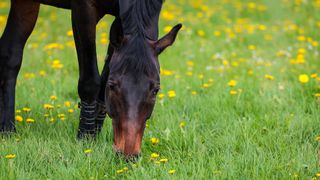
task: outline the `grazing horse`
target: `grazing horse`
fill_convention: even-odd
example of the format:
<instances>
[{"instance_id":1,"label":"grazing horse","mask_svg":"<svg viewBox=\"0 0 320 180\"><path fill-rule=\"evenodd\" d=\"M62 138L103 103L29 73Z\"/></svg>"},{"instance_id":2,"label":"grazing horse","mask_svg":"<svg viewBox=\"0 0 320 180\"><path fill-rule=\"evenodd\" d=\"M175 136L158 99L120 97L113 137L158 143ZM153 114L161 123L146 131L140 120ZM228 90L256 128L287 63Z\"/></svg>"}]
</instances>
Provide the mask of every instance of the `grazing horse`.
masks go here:
<instances>
[{"instance_id":1,"label":"grazing horse","mask_svg":"<svg viewBox=\"0 0 320 180\"><path fill-rule=\"evenodd\" d=\"M169 33L158 40L158 24L160 11L164 0L11 0L11 7L6 26L0 41L0 133L15 132L14 110L15 102L15 89L17 76L21 66L24 46L35 25L38 15L40 4L44 4L71 10L72 18L72 24L80 72L79 71L78 91L81 101L79 105L81 110L78 134L78 139L85 137L95 137L101 130L106 114L112 117L114 150L124 154L127 158L139 154L146 121L151 116L160 86L160 70L158 56L164 49L173 44L178 32L182 28L181 24L176 25ZM110 30L110 42L102 74L98 72L95 40L96 36L96 25L105 14L114 15L115 19Z\"/></svg>"}]
</instances>

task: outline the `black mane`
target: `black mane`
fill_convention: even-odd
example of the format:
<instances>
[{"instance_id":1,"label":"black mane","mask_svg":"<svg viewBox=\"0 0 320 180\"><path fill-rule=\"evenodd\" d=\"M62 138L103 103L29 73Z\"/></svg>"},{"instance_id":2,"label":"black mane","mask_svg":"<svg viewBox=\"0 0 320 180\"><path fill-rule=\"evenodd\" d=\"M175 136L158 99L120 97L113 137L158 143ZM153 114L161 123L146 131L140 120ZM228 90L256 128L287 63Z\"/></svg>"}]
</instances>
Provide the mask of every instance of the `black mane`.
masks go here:
<instances>
[{"instance_id":1,"label":"black mane","mask_svg":"<svg viewBox=\"0 0 320 180\"><path fill-rule=\"evenodd\" d=\"M123 30L124 34L139 34L143 36L143 37L147 37L151 39L156 40L158 33L158 26L159 16L164 0L119 0L120 6L120 16L122 23Z\"/></svg>"}]
</instances>

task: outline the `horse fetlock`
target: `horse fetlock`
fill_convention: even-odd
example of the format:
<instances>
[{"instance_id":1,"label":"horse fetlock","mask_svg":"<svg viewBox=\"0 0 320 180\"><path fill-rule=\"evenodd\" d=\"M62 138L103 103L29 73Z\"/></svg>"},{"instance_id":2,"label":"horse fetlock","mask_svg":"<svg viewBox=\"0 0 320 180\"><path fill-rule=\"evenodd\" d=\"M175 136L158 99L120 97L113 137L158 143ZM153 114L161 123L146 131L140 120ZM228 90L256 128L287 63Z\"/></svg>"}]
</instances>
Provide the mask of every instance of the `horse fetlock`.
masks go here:
<instances>
[{"instance_id":1,"label":"horse fetlock","mask_svg":"<svg viewBox=\"0 0 320 180\"><path fill-rule=\"evenodd\" d=\"M78 139L80 139L87 136L90 137L95 137L96 131L96 125L95 121L96 113L95 114L96 106L97 102L90 103L82 102L79 104L80 110L81 108L80 116L80 120L78 132Z\"/></svg>"},{"instance_id":2,"label":"horse fetlock","mask_svg":"<svg viewBox=\"0 0 320 180\"><path fill-rule=\"evenodd\" d=\"M96 120L95 118L96 129L97 133L100 133L103 126L104 121L106 117L107 112L106 111L106 106L103 102L99 102L98 100L96 108Z\"/></svg>"}]
</instances>

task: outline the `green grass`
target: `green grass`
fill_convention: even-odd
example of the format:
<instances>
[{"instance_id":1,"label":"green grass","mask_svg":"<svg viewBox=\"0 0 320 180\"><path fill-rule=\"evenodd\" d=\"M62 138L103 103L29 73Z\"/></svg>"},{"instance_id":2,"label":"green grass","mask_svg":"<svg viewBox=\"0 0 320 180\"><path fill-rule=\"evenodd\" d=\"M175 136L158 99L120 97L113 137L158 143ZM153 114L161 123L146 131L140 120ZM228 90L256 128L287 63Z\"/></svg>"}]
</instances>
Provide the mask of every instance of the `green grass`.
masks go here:
<instances>
[{"instance_id":1,"label":"green grass","mask_svg":"<svg viewBox=\"0 0 320 180\"><path fill-rule=\"evenodd\" d=\"M78 70L75 49L65 44L74 38L66 34L71 29L70 12L50 7L42 6L37 25L25 48L24 59L17 86L16 109L20 110L25 107L32 108L31 112L16 113L24 118L23 122L17 122L17 134L10 138L4 137L0 138L0 179L116 179L120 178L133 179L264 179L310 179L320 172L320 158L319 141L315 140L320 134L320 99L313 94L320 93L320 79L310 77L317 72L320 78L319 48L320 12L319 1L306 1L301 4L297 1L258 0L254 5L248 1L231 1L205 0L201 1L174 0L165 2L163 10L172 13L174 18L170 20L162 16L160 23L161 36L165 26L172 26L179 22L183 23L184 27L173 47L167 50L160 58L162 68L173 73L169 76L162 76L161 83L164 98L157 101L156 108L145 132L142 148L142 157L134 166L125 162L112 152L112 135L111 120L107 119L102 133L94 142L77 142L75 138L78 122L79 110L75 109L75 113L68 113L68 108L63 106L65 101L70 101L73 108L79 101L77 94L77 86ZM97 30L97 43L100 70L108 46L100 42L104 32L108 33L113 17L106 17L101 21ZM2 32L8 11L8 1L0 0L0 31ZM305 50L305 62L301 64L292 64L289 60L296 59L300 47ZM168 158L168 163L157 164L149 158L152 152L160 153L160 158ZM42 106L47 103L54 104L56 108L51 111L49 119L43 116L47 111ZM63 49L43 50L48 43L56 43L64 45ZM51 64L57 58L65 66L61 69L52 69ZM311 80L305 84L299 83L299 74L307 74ZM173 89L178 96L170 99L166 93ZM149 142L153 136L161 141L154 146ZM228 82L233 79L237 81L236 87L229 87ZM16 154L15 159L5 159L7 154ZM60 112L66 115L62 122L57 116ZM27 117L33 118L35 123L25 123ZM274 80L266 80L265 74L273 75ZM130 169L124 173L115 172L125 167ZM39 76L39 71L46 71L45 77ZM53 94L59 98L54 101L49 98ZM92 149L92 153L85 155L85 149ZM249 45L255 45L255 50L248 50ZM299 36L305 37L306 41L298 41ZM231 90L237 91L237 95L230 95ZM176 170L175 174L169 174L168 170ZM219 31L221 35L215 36L214 31ZM188 65L187 61L193 61L193 66ZM209 88L204 88L202 84L209 84ZM185 127L180 127L181 122L185 122ZM197 95L192 95L191 91L196 91ZM192 71L192 76L185 75ZM286 52L280 56L279 51ZM199 79L199 75L203 75L203 79ZM50 118L54 118L54 122L50 122Z\"/></svg>"}]
</instances>

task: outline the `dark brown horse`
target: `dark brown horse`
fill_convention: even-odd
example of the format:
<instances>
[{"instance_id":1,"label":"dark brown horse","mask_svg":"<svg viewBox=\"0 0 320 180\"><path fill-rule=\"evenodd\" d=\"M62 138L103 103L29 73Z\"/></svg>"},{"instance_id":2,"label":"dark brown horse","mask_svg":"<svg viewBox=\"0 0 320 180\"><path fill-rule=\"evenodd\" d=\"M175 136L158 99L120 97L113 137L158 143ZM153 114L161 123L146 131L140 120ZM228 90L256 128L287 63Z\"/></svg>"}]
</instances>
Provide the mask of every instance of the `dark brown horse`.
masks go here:
<instances>
[{"instance_id":1,"label":"dark brown horse","mask_svg":"<svg viewBox=\"0 0 320 180\"><path fill-rule=\"evenodd\" d=\"M164 37L158 40L158 22L163 0L11 0L11 7L6 27L0 41L0 131L4 133L9 132L15 132L14 112L15 100L15 89L17 76L21 65L24 45L35 25L38 15L40 4L45 4L72 10L72 23L80 71L78 90L81 101L80 106L81 110L78 134L78 139L89 136L94 137L101 129L107 113L112 119L114 138L114 149L118 152L124 153L127 158L139 154L146 121L151 116L160 84L158 55L167 47L172 45L181 26L180 24L176 26ZM96 36L96 25L106 13L116 17L110 29L110 43L107 56L102 74L98 72L95 40Z\"/></svg>"}]
</instances>

